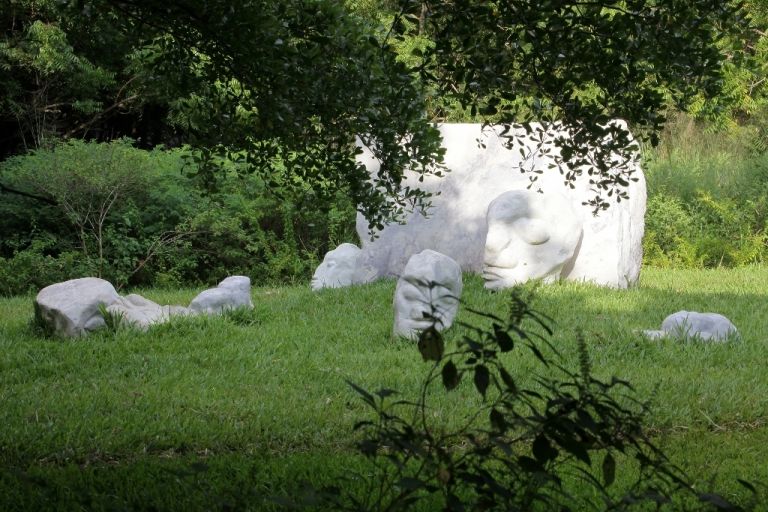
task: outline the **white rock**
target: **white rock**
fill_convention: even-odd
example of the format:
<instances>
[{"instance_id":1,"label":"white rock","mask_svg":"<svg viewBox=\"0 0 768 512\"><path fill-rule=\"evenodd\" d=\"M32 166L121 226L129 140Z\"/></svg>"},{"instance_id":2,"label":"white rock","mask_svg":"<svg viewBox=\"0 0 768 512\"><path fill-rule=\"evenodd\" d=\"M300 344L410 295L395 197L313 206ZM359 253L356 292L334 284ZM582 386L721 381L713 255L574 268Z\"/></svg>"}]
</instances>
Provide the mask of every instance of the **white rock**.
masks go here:
<instances>
[{"instance_id":1,"label":"white rock","mask_svg":"<svg viewBox=\"0 0 768 512\"><path fill-rule=\"evenodd\" d=\"M424 250L410 258L397 283L393 301L394 311L394 334L411 339L417 338L419 333L434 324L437 330L441 331L450 327L457 313L462 290L462 279L460 266L449 257L431 250Z\"/></svg>"},{"instance_id":2,"label":"white rock","mask_svg":"<svg viewBox=\"0 0 768 512\"><path fill-rule=\"evenodd\" d=\"M729 338L738 336L738 331L731 321L723 315L715 313L704 313L684 311L680 311L670 315L663 320L661 328L668 336L682 339L687 338L698 338L703 340L724 341Z\"/></svg>"},{"instance_id":3,"label":"white rock","mask_svg":"<svg viewBox=\"0 0 768 512\"><path fill-rule=\"evenodd\" d=\"M367 220L358 214L357 227L366 263L375 269L380 277L400 275L410 257L425 249L432 249L451 257L466 271L482 272L485 242L487 233L486 212L491 201L503 192L524 189L529 185L529 175L520 171L542 171L531 190L541 189L545 193L561 193L570 199L576 216L583 227L583 235L574 257L563 269L562 276L569 279L593 281L600 284L622 288L634 284L638 279L641 261L646 196L645 181L641 169L634 163L636 182L631 182L627 190L630 199L619 202L609 197L610 207L596 217L592 215L592 208L581 204L594 197L587 173L575 181L573 190L564 186L562 175L555 169L548 168L558 148L552 148L551 154L536 154L536 145L525 141L525 151L530 157L523 158L517 148L507 149L499 127L488 127L483 131L480 124L444 124L439 127L446 150L445 163L450 170L444 178L426 177L420 183L414 173L407 173L404 184L437 194L432 199L433 208L428 211L428 218L417 212L407 218L404 225L394 224L385 227L374 241L370 239ZM379 170L379 163L368 149L364 148L359 158L372 174ZM552 130L543 132L550 141L563 132Z\"/></svg>"},{"instance_id":4,"label":"white rock","mask_svg":"<svg viewBox=\"0 0 768 512\"><path fill-rule=\"evenodd\" d=\"M206 290L197 295L192 301L189 306L189 310L195 314L201 313L214 314L219 314L225 310L243 307L253 308L251 299L250 286L250 278L246 276L230 276L225 279L215 288Z\"/></svg>"},{"instance_id":5,"label":"white rock","mask_svg":"<svg viewBox=\"0 0 768 512\"><path fill-rule=\"evenodd\" d=\"M191 314L190 310L181 306L166 305L162 306L139 295L135 294L131 294L122 298L117 302L107 307L107 311L119 317L122 321L139 329L146 330L152 325L167 322L172 316L185 316Z\"/></svg>"},{"instance_id":6,"label":"white rock","mask_svg":"<svg viewBox=\"0 0 768 512\"><path fill-rule=\"evenodd\" d=\"M355 284L363 284L373 281L377 275L374 269L363 266L362 253L360 248L353 244L343 243L333 250L326 253L322 263L318 266L312 278L310 288L315 291L325 288L336 288L349 286Z\"/></svg>"},{"instance_id":7,"label":"white rock","mask_svg":"<svg viewBox=\"0 0 768 512\"><path fill-rule=\"evenodd\" d=\"M102 304L105 308L119 301L120 297L112 285L108 282L102 279L91 277L71 280L51 285L42 289L38 294L35 300L36 315L56 336L65 337L77 337L106 326L99 308Z\"/></svg>"},{"instance_id":8,"label":"white rock","mask_svg":"<svg viewBox=\"0 0 768 512\"><path fill-rule=\"evenodd\" d=\"M568 197L559 192L551 191L544 194L525 190L514 190L501 194L490 203L487 214L487 235L485 243L483 274L486 289L498 289L508 287L534 279L540 278L547 282L559 279L566 264L572 260L582 236L582 224Z\"/></svg>"}]
</instances>

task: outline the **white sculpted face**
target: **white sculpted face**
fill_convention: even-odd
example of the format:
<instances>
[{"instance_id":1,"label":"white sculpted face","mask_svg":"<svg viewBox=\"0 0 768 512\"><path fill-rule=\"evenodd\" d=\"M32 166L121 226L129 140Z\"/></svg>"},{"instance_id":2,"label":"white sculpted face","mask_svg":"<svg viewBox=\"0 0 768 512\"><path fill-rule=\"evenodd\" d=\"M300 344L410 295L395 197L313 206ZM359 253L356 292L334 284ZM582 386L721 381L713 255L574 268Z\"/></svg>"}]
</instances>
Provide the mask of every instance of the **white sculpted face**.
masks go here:
<instances>
[{"instance_id":1,"label":"white sculpted face","mask_svg":"<svg viewBox=\"0 0 768 512\"><path fill-rule=\"evenodd\" d=\"M326 253L322 263L318 266L311 280L311 290L318 290L326 287L331 288L336 288L348 286L359 282L358 276L359 270L361 250L353 244L345 243L340 245L335 249Z\"/></svg>"},{"instance_id":2,"label":"white sculpted face","mask_svg":"<svg viewBox=\"0 0 768 512\"><path fill-rule=\"evenodd\" d=\"M457 312L462 289L461 269L457 263L449 257L431 250L426 250L412 256L409 260L397 284L393 302L394 308L394 334L415 340L419 333L434 324L437 330L442 330L450 327Z\"/></svg>"},{"instance_id":3,"label":"white sculpted face","mask_svg":"<svg viewBox=\"0 0 768 512\"><path fill-rule=\"evenodd\" d=\"M582 235L582 223L567 197L549 190L543 194L524 190L515 190L501 194L489 204L487 215L488 231L485 246L483 274L486 289L499 289L513 286L531 279L543 278L546 282L558 279L564 266L573 258Z\"/></svg>"}]
</instances>

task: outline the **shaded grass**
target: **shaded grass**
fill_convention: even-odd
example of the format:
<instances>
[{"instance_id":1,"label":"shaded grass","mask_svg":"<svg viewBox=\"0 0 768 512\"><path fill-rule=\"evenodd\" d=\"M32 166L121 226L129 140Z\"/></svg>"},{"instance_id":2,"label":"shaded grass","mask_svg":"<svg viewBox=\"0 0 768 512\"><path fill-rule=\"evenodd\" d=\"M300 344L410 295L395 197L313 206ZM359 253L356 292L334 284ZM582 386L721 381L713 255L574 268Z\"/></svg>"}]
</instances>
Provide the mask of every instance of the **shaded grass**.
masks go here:
<instances>
[{"instance_id":1,"label":"shaded grass","mask_svg":"<svg viewBox=\"0 0 768 512\"><path fill-rule=\"evenodd\" d=\"M344 381L350 380L370 389L389 387L413 397L428 367L410 343L391 338L393 281L312 294L306 287L258 288L253 291L255 309L218 318L179 319L143 334L124 329L79 340L41 339L30 326L32 296L0 300L0 468L0 508L74 507L89 499L97 500L87 508L107 508L116 503L133 508L218 508L227 500L259 508L262 495L297 492L299 479L332 480L362 463L353 456L353 423L369 414ZM638 289L619 291L571 282L539 287L535 306L557 321L554 342L571 368L577 366L575 332L584 333L597 375L627 378L643 397L654 397L648 427L673 458L703 482L714 476L730 492L737 492L736 478L768 481L768 427L768 380L763 373L768 334L768 268L752 267L730 270L680 271L645 269ZM682 309L717 312L728 316L741 330L741 339L726 345L644 340L635 330L658 328L665 315ZM431 413L451 426L480 404L466 381L453 394L433 393ZM507 292L488 293L478 278L467 275L463 300L471 308L505 314ZM530 353L515 349L506 360L512 373L530 386L539 367ZM141 294L161 303L188 303L197 291L138 290ZM175 473L203 460L210 469L183 477ZM446 333L449 345L468 332L460 326ZM475 324L482 321L462 308L458 320ZM33 476L42 478L46 486L28 479Z\"/></svg>"}]
</instances>

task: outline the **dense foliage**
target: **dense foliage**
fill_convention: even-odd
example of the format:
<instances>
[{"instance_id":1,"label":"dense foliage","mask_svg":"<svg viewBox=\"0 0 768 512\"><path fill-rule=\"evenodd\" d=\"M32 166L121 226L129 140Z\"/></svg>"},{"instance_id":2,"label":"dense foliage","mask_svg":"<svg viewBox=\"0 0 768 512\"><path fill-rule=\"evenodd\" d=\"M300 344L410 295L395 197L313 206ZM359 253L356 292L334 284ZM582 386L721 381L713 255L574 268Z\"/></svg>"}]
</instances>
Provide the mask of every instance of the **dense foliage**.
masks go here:
<instances>
[{"instance_id":1,"label":"dense foliage","mask_svg":"<svg viewBox=\"0 0 768 512\"><path fill-rule=\"evenodd\" d=\"M674 0L655 1L605 2L507 0L476 3L434 1L401 1L402 11L393 24L396 34L427 33L433 43L414 50L424 58L418 68L423 83L435 83L440 98L455 99L473 115L490 116L501 122L555 121L563 124L568 134L554 140L562 164L569 164L566 179L573 179L584 171L592 176L596 195L590 202L596 209L607 208L606 196L625 195L624 189L632 176L631 167L616 152L628 159L633 143L625 129L609 125L610 119L626 119L641 137L657 143L656 133L664 124L663 108L671 104L685 109L697 93L708 99L720 93L726 51L744 36L743 12L734 4L704 0L681 2ZM419 21L408 26L400 22L400 17ZM591 154L587 147L599 148Z\"/></svg>"},{"instance_id":2,"label":"dense foliage","mask_svg":"<svg viewBox=\"0 0 768 512\"><path fill-rule=\"evenodd\" d=\"M514 122L557 119L570 127L573 140L554 140L570 164L587 164L596 182L595 208L603 207L604 194L621 194L629 176L614 156L631 141L612 128L614 142L591 160L579 151L585 142L605 137L604 121L622 116L638 134L652 139L670 106L692 109L696 115L732 130L748 121L754 128L754 155L765 151L764 27L768 19L765 2L730 3L705 1L561 2L439 2L404 0L285 1L15 0L0 5L0 124L2 128L0 181L2 293L15 293L78 275L100 274L122 285L211 281L227 273L246 272L257 282L305 278L321 252L341 241L351 241L353 210L364 211L373 226L429 201L420 191L401 186L403 168L439 173L440 148L431 120ZM676 189L655 190L653 178L646 250L655 264L733 265L762 260L764 245L759 194L754 195L756 217L745 214L738 197L723 203L721 194L708 193L676 198ZM384 165L372 182L353 158L355 133L373 149ZM658 229L677 214L679 236ZM712 235L708 241L686 245L700 227ZM85 138L108 142L126 134L134 141L104 144L76 142ZM715 248L736 231L740 238L719 254ZM179 149L140 152L161 144Z\"/></svg>"},{"instance_id":3,"label":"dense foliage","mask_svg":"<svg viewBox=\"0 0 768 512\"><path fill-rule=\"evenodd\" d=\"M345 9L343 3L327 1L249 1L211 2L200 0L183 0L179 2L89 0L75 3L90 13L108 10L119 20L123 31L145 33L144 59L175 97L179 124L195 147L199 148L198 171L207 188L215 188L218 171L217 156L232 159L276 187L293 188L296 180L311 183L313 193L328 201L338 190L345 190L374 225L409 208L423 204L424 194L400 184L404 167L426 174L440 171L436 166L440 153L438 134L423 115L422 97L408 69L397 61L395 54L382 48L370 27ZM365 168L355 162L355 135L359 135L383 163L383 171L371 180Z\"/></svg>"},{"instance_id":4,"label":"dense foliage","mask_svg":"<svg viewBox=\"0 0 768 512\"><path fill-rule=\"evenodd\" d=\"M760 126L745 126L725 132L714 132L705 124L681 115L665 131L662 144L657 151L647 151L645 167L649 194L644 243L644 263L662 267L694 268L743 265L764 263L768 257L767 231L768 217L768 156L761 147L764 142Z\"/></svg>"},{"instance_id":5,"label":"dense foliage","mask_svg":"<svg viewBox=\"0 0 768 512\"><path fill-rule=\"evenodd\" d=\"M0 3L0 127L0 159L12 154L43 147L59 138L90 138L109 139L126 135L140 139L146 147L171 141L173 134L166 117L168 113L168 102L150 75L142 54L139 34L118 31L115 18L105 13L93 13L85 20L80 10L70 8L66 3L54 0L13 0Z\"/></svg>"},{"instance_id":6,"label":"dense foliage","mask_svg":"<svg viewBox=\"0 0 768 512\"><path fill-rule=\"evenodd\" d=\"M288 282L307 279L325 251L350 238L354 208L347 197L337 196L331 207L311 201L311 196L270 195L264 182L256 176L241 175L231 166L221 178L218 193L202 194L187 171L188 149L169 151L159 148L151 152L134 148L129 140L117 140L110 143L86 143L74 140L0 163L0 179L27 195L10 194L0 204L0 293L6 295L32 291L61 280L91 275L103 276L117 285L177 285L181 283L214 283L230 274L249 274L255 283Z\"/></svg>"}]
</instances>

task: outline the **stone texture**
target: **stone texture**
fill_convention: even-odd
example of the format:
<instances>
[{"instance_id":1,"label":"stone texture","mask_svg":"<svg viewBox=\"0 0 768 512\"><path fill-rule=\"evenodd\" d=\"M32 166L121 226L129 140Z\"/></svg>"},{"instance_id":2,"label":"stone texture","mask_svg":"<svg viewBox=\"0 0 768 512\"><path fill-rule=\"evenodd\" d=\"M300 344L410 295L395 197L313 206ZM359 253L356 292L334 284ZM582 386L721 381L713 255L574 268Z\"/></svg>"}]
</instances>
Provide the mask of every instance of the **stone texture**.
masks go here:
<instances>
[{"instance_id":1,"label":"stone texture","mask_svg":"<svg viewBox=\"0 0 768 512\"><path fill-rule=\"evenodd\" d=\"M175 305L160 305L137 294L130 294L122 298L108 281L96 278L77 279L48 286L39 292L35 301L36 316L53 334L62 337L77 337L106 326L99 307L103 305L107 312L119 315L125 323L145 331L152 325L165 322L174 316L185 316L195 314L220 314L223 310L241 307L253 307L250 292L250 278L243 276L233 276L225 279L215 288L206 290L194 298L189 308Z\"/></svg>"},{"instance_id":2,"label":"stone texture","mask_svg":"<svg viewBox=\"0 0 768 512\"><path fill-rule=\"evenodd\" d=\"M394 334L415 340L419 333L433 324L440 331L450 327L457 313L462 290L462 281L461 270L458 264L446 255L430 250L424 250L409 259L397 283L393 301L394 313Z\"/></svg>"},{"instance_id":3,"label":"stone texture","mask_svg":"<svg viewBox=\"0 0 768 512\"><path fill-rule=\"evenodd\" d=\"M72 280L51 285L42 289L38 294L34 302L37 318L45 324L54 335L61 337L77 337L106 326L99 308L102 305L108 307L120 301L120 297L112 285L103 279L90 277Z\"/></svg>"},{"instance_id":4,"label":"stone texture","mask_svg":"<svg viewBox=\"0 0 768 512\"><path fill-rule=\"evenodd\" d=\"M566 264L571 262L582 236L582 224L568 197L559 192L551 191L543 194L525 190L514 190L501 194L490 203L487 214L487 236L485 242L483 274L486 288L495 289L510 287L529 280L540 278L547 282L559 279Z\"/></svg>"},{"instance_id":5,"label":"stone texture","mask_svg":"<svg viewBox=\"0 0 768 512\"><path fill-rule=\"evenodd\" d=\"M723 315L715 313L704 313L684 311L680 311L670 315L663 320L661 328L669 337L682 338L698 338L703 340L724 341L731 337L738 336L738 331L731 321Z\"/></svg>"},{"instance_id":6,"label":"stone texture","mask_svg":"<svg viewBox=\"0 0 768 512\"><path fill-rule=\"evenodd\" d=\"M372 241L368 232L368 222L359 214L357 225L366 264L375 269L379 277L400 275L410 257L425 249L431 249L452 257L465 271L482 272L485 242L488 229L485 215L492 200L506 191L527 189L530 176L520 171L542 171L531 190L541 189L545 193L560 193L568 197L583 229L582 237L573 259L563 268L562 276L569 279L591 281L605 285L622 288L634 284L638 279L642 254L642 241L646 197L645 180L638 165L634 176L639 180L628 187L629 200L616 201L609 198L610 208L594 217L591 207L581 205L593 197L587 173L576 181L572 190L564 186L561 174L548 166L552 163L551 155L540 154L524 158L517 148L507 149L499 127L487 127L484 131L480 124L444 124L439 127L446 150L445 163L450 170L444 178L428 177L421 183L412 173L406 173L405 184L438 194L432 200L433 207L427 217L417 212L408 217L404 225L392 224L377 233L378 238ZM360 160L372 174L378 171L380 165L364 147ZM534 145L527 141L524 153L536 152ZM557 136L559 132L543 130L550 141Z\"/></svg>"},{"instance_id":7,"label":"stone texture","mask_svg":"<svg viewBox=\"0 0 768 512\"><path fill-rule=\"evenodd\" d=\"M353 244L345 243L340 245L335 249L326 253L322 263L318 266L312 278L310 288L315 291L325 288L336 288L371 282L376 276L376 272L372 269L364 266L361 249Z\"/></svg>"},{"instance_id":8,"label":"stone texture","mask_svg":"<svg viewBox=\"0 0 768 512\"><path fill-rule=\"evenodd\" d=\"M162 306L137 294L131 294L122 298L117 302L107 307L107 311L121 316L123 322L142 330L146 330L152 325L166 322L173 316L185 316L191 314L189 309L181 306L167 305Z\"/></svg>"},{"instance_id":9,"label":"stone texture","mask_svg":"<svg viewBox=\"0 0 768 512\"><path fill-rule=\"evenodd\" d=\"M246 276L230 276L220 282L216 288L206 290L197 295L192 301L189 306L189 310L195 314L203 313L210 314L218 314L227 309L235 309L241 307L253 308L250 290L250 279Z\"/></svg>"}]
</instances>

